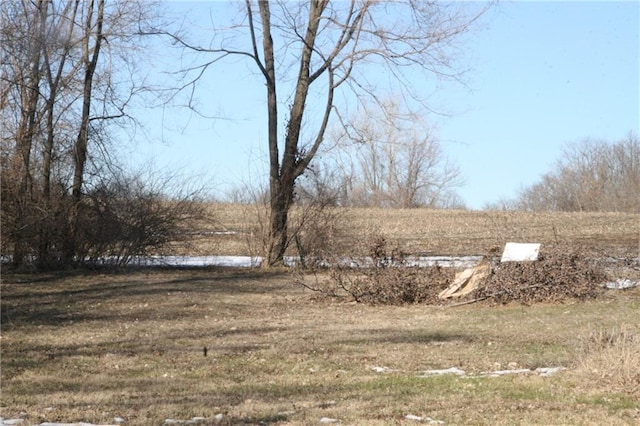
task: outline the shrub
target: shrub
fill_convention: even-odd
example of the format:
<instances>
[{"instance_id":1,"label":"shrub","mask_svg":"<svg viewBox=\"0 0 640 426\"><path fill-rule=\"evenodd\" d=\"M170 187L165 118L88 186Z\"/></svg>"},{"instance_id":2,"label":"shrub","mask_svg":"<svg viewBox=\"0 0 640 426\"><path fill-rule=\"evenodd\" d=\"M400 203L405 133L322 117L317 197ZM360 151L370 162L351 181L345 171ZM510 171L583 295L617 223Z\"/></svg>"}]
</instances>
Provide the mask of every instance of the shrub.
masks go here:
<instances>
[{"instance_id":1,"label":"shrub","mask_svg":"<svg viewBox=\"0 0 640 426\"><path fill-rule=\"evenodd\" d=\"M330 262L329 271L329 279L321 280L316 277L314 284L310 285L301 280L298 281L306 287L325 295L333 297L346 295L356 301L361 303L396 305L422 303L440 303L437 294L446 287L453 278L454 269L437 267L429 268L422 268L408 265L406 256L398 245L390 247L385 236L378 235L368 240L368 248L369 256L364 259L345 259L335 258Z\"/></svg>"},{"instance_id":2,"label":"shrub","mask_svg":"<svg viewBox=\"0 0 640 426\"><path fill-rule=\"evenodd\" d=\"M195 191L188 192L179 186L173 185L174 176L152 176L139 173L125 173L119 172L91 184L78 205L78 232L72 241L69 219L73 204L72 197L61 181L52 186L50 199L42 197L37 191L31 198L18 197L12 190L11 182L2 182L2 255L12 253L14 264L18 267L29 267L36 266L40 269L52 269L82 264L105 264L121 266L130 262L134 257L167 253L175 242L188 240L194 222L205 217L204 209L201 203L196 202Z\"/></svg>"},{"instance_id":3,"label":"shrub","mask_svg":"<svg viewBox=\"0 0 640 426\"><path fill-rule=\"evenodd\" d=\"M183 194L173 191L168 191L171 178L156 179L138 175L120 175L98 184L88 192L81 207L80 224L81 233L78 237L77 246L77 257L80 262L112 264L120 266L130 263L135 257L168 253L174 242L187 241L196 221L202 219L205 214L202 205L196 202L192 194Z\"/></svg>"}]
</instances>

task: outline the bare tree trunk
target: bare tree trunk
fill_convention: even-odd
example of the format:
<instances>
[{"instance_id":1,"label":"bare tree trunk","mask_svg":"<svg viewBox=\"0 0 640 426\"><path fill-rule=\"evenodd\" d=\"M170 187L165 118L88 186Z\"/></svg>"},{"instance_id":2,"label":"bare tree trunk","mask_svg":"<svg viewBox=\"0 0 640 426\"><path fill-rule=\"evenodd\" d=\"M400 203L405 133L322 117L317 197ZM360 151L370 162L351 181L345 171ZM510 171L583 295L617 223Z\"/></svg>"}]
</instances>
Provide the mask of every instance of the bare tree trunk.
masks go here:
<instances>
[{"instance_id":1,"label":"bare tree trunk","mask_svg":"<svg viewBox=\"0 0 640 426\"><path fill-rule=\"evenodd\" d=\"M55 97L54 92L51 87L50 95L47 102L46 133L47 134L43 151L42 178L42 209L44 213L44 220L40 220L38 255L38 262L42 268L48 263L50 240L50 232L51 198L51 180L52 158L54 139L54 103Z\"/></svg>"},{"instance_id":2,"label":"bare tree trunk","mask_svg":"<svg viewBox=\"0 0 640 426\"><path fill-rule=\"evenodd\" d=\"M271 265L276 261L278 256L270 255L278 250L276 248L281 240L286 238L287 207L283 198L279 196L281 183L277 125L278 121L278 114L276 90L276 82L273 39L271 34L270 11L269 2L259 2L258 6L262 23L264 64L261 69L265 78L267 90L268 132L269 157L270 163L269 172L270 206L269 234L266 243L266 251L268 258L264 264L265 268ZM251 3L247 0L248 15L251 20ZM257 52L254 37L254 53L257 58ZM254 34L252 21L250 21L252 34Z\"/></svg>"},{"instance_id":3,"label":"bare tree trunk","mask_svg":"<svg viewBox=\"0 0 640 426\"><path fill-rule=\"evenodd\" d=\"M76 253L79 222L79 210L81 201L85 167L87 155L88 137L93 81L101 46L103 36L102 32L105 0L98 0L98 9L95 18L95 29L93 28L94 22L94 8L96 0L89 0L85 29L83 51L83 60L85 71L83 89L83 102L80 126L74 150L74 175L72 187L72 208L70 218L70 233L68 245L66 252L66 261L70 263ZM92 50L90 47L91 37L96 39Z\"/></svg>"},{"instance_id":4,"label":"bare tree trunk","mask_svg":"<svg viewBox=\"0 0 640 426\"><path fill-rule=\"evenodd\" d=\"M13 262L15 266L21 266L24 260L26 246L25 231L28 227L29 212L33 199L33 181L31 169L31 156L37 124L36 120L39 97L39 85L42 77L40 67L43 41L48 2L44 0L38 0L35 6L38 12L31 30L32 42L29 46L30 51L28 52L30 66L27 76L22 80L24 84L21 88L21 114L16 136L16 166L19 173L19 186L16 203L16 217L13 256Z\"/></svg>"},{"instance_id":5,"label":"bare tree trunk","mask_svg":"<svg viewBox=\"0 0 640 426\"><path fill-rule=\"evenodd\" d=\"M50 256L49 251L51 243L51 229L53 225L53 217L56 213L53 206L51 192L51 176L53 161L53 152L55 141L55 105L61 90L65 89L62 78L64 74L65 63L69 56L75 22L80 0L68 0L67 6L72 6L70 10L65 8L67 22L69 27L63 49L58 55L58 67L54 76L48 45L43 50L45 65L45 70L49 88L49 92L46 105L46 136L43 149L42 178L42 207L45 217L40 223L38 255L40 266L47 266Z\"/></svg>"},{"instance_id":6,"label":"bare tree trunk","mask_svg":"<svg viewBox=\"0 0 640 426\"><path fill-rule=\"evenodd\" d=\"M298 148L303 117L310 84L310 62L322 12L328 3L324 1L312 1L309 12L309 23L304 40L304 45L301 57L296 89L294 100L290 110L289 119L286 130L284 153L281 166L279 163L279 155L277 145L277 117L275 91L275 75L273 55L273 42L270 32L270 19L268 2L258 2L263 23L263 42L265 58L265 65L268 71L271 65L272 71L268 74L273 76L273 96L268 83L269 125L270 182L270 201L271 213L267 252L268 260L267 266L272 266L283 262L284 254L289 244L288 225L288 213L294 201L295 180L303 173L308 161L303 165L299 155Z\"/></svg>"}]
</instances>

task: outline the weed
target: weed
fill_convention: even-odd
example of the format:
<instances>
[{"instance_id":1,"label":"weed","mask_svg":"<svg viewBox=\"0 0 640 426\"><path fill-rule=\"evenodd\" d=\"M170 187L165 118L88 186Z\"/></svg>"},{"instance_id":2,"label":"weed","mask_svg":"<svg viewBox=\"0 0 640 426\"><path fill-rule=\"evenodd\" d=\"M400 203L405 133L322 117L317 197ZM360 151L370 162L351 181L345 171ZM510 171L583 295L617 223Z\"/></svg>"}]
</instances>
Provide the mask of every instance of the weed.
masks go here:
<instances>
[{"instance_id":1,"label":"weed","mask_svg":"<svg viewBox=\"0 0 640 426\"><path fill-rule=\"evenodd\" d=\"M580 340L582 352L577 362L577 373L582 380L593 382L597 381L600 386L607 386L611 391L633 396L640 399L640 344L640 332L635 325L626 324L615 327L594 329L581 336Z\"/></svg>"}]
</instances>

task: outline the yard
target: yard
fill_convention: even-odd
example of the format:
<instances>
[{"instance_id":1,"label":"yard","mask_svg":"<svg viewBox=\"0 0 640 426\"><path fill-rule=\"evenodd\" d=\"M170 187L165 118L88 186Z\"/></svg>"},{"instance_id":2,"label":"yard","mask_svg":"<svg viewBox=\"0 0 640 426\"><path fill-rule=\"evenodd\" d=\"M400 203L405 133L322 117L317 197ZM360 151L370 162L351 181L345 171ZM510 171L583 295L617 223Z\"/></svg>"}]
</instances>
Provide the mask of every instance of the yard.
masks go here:
<instances>
[{"instance_id":1,"label":"yard","mask_svg":"<svg viewBox=\"0 0 640 426\"><path fill-rule=\"evenodd\" d=\"M47 421L111 423L118 417L133 425L163 424L167 419L186 420L201 416L203 424L313 424L334 419L343 424L415 424L409 416L452 424L628 424L640 420L640 385L637 371L620 371L637 367L640 354L640 331L636 320L640 307L639 289L609 292L596 301L531 306L478 304L454 308L430 306L372 306L343 301L317 300L316 296L294 284L290 274L244 270L187 270L179 271L144 271L122 274L6 276L2 289L2 418L24 418L29 425ZM547 378L534 373L477 378L480 373L503 370L534 369L542 367L566 367ZM426 370L455 368L467 374L421 377Z\"/></svg>"},{"instance_id":2,"label":"yard","mask_svg":"<svg viewBox=\"0 0 640 426\"><path fill-rule=\"evenodd\" d=\"M356 303L349 298L324 297L301 286L291 271L226 268L153 269L116 272L2 273L1 418L24 419L24 424L83 422L98 424L155 425L183 423L200 424L423 424L633 424L640 421L640 346L640 289L608 290L594 300L553 303L494 303L490 300L456 307L419 304L395 306ZM598 233L580 216L590 238L605 242L620 241L615 235L631 235L611 225L612 237ZM550 240L579 228L578 221L562 226L565 216L554 219L559 231L543 226ZM521 226L513 219L499 219L511 225L494 228L495 244L511 229ZM636 234L639 221L637 215L623 218ZM460 236L451 236L453 254L461 252ZM621 247L633 255L635 248L632 236ZM581 241L579 231L572 241ZM479 254L477 248L465 254Z\"/></svg>"}]
</instances>

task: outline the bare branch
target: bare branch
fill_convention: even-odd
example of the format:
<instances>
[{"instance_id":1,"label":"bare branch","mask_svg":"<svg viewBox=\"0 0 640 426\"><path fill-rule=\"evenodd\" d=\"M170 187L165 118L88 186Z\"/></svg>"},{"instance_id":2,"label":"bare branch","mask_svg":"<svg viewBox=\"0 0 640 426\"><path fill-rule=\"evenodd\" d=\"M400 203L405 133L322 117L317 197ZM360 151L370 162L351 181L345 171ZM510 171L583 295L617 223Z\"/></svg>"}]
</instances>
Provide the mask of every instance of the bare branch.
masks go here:
<instances>
[{"instance_id":1,"label":"bare branch","mask_svg":"<svg viewBox=\"0 0 640 426\"><path fill-rule=\"evenodd\" d=\"M293 202L296 179L305 172L319 153L333 114L340 120L339 95L355 95L357 104L385 106L383 100L390 92L400 92L401 99L419 103L422 108L427 108L426 99L416 90L412 81L417 71L427 74L429 78L462 79L455 60L456 43L486 11L490 5L480 7L467 4L409 0L392 2L381 2L370 0L352 0L341 2L318 0L303 2L245 0L246 19L229 27L229 31L243 31L245 38L239 40L226 38L224 29L215 28L209 46L189 42L185 37L162 30L155 33L167 36L172 43L195 55L198 63L180 70L187 81L178 90L189 90L189 104L191 108L197 82L214 64L231 56L248 59L257 69L266 86L266 111L268 122L269 169L271 221L268 239L268 265L280 261L291 239L287 229L288 211ZM403 176L398 168L386 179L398 186L403 179L413 181L404 198L412 201L432 188L435 195L455 180L420 178L430 166L426 160L406 162L413 169ZM417 138L413 147L407 147L407 155L426 158L434 153L418 149L429 142ZM287 117L280 117L277 96L283 92L287 101ZM382 82L366 76L367 71L389 75L389 82ZM260 30L256 27L254 9L258 10ZM286 129L282 140L278 133L279 124ZM455 170L444 167L442 172L455 174ZM320 113L311 115L310 108ZM199 55L210 56L203 61Z\"/></svg>"}]
</instances>

